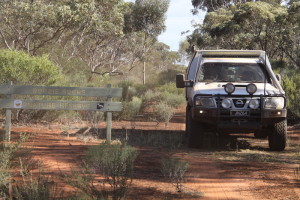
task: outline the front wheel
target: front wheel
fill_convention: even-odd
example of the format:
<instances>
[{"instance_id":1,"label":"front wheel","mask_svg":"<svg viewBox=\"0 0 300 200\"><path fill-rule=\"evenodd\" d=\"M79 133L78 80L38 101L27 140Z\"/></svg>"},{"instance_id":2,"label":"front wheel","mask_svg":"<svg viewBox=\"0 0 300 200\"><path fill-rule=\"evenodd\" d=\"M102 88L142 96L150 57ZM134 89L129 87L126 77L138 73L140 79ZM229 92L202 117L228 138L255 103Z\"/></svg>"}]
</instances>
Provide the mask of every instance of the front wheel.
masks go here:
<instances>
[{"instance_id":1,"label":"front wheel","mask_svg":"<svg viewBox=\"0 0 300 200\"><path fill-rule=\"evenodd\" d=\"M288 121L284 120L283 121L276 123L270 127L270 131L268 136L269 146L270 150L275 151L281 151L285 149L287 140L287 122Z\"/></svg>"}]
</instances>

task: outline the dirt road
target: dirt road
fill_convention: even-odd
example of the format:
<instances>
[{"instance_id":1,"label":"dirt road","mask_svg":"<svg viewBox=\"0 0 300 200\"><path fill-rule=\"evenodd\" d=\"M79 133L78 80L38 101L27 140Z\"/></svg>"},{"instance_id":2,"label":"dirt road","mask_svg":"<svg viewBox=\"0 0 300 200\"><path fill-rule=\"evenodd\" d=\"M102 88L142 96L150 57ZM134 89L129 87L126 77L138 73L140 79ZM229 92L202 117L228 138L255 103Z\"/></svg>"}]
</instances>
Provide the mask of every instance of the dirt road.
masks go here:
<instances>
[{"instance_id":1,"label":"dirt road","mask_svg":"<svg viewBox=\"0 0 300 200\"><path fill-rule=\"evenodd\" d=\"M140 152L136 162L134 178L127 199L138 200L143 199L147 200L170 199L182 199L223 200L293 200L300 199L300 193L299 186L294 173L295 168L298 167L299 160L298 151L300 130L289 130L290 140L290 145L285 152L271 152L267 150L267 140L256 140L251 137L244 137L243 135L239 141L246 141L251 144L244 149L191 149L184 147L176 149L163 148L159 146L143 145L136 145ZM54 177L59 176L63 173L68 173L77 166L87 146L99 144L101 141L90 138L81 138L76 134L80 127L65 132L61 130L60 125L44 126L40 125L30 126L14 126L13 130L15 135L20 132L31 132L35 134L26 145L32 149L32 155L35 160L42 160L43 164L43 170ZM160 166L161 158L171 156L181 158L189 163L189 167L185 177L184 190L178 193L172 183L164 178L161 173ZM135 124L135 129L154 129L158 134L162 130L169 129L180 132L184 130L184 124L181 122L176 122L169 124L167 128L162 124L155 126L155 123L141 124ZM74 189L60 180L58 185L70 195ZM122 122L113 124L118 128L131 127L130 123Z\"/></svg>"}]
</instances>

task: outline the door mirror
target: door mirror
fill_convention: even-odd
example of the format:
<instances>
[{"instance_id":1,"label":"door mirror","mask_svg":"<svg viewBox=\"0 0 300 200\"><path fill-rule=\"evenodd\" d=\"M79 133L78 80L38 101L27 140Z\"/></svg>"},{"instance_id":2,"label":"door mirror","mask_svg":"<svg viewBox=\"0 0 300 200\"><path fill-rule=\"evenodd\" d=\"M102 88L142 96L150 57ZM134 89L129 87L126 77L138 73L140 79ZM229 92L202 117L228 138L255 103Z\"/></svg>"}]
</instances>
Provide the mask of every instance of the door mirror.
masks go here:
<instances>
[{"instance_id":1,"label":"door mirror","mask_svg":"<svg viewBox=\"0 0 300 200\"><path fill-rule=\"evenodd\" d=\"M280 74L276 74L276 78L279 82L280 84L281 82L281 75Z\"/></svg>"},{"instance_id":2,"label":"door mirror","mask_svg":"<svg viewBox=\"0 0 300 200\"><path fill-rule=\"evenodd\" d=\"M176 87L179 88L189 87L193 87L193 81L189 80L185 80L184 75L185 74L177 74L176 77Z\"/></svg>"},{"instance_id":3,"label":"door mirror","mask_svg":"<svg viewBox=\"0 0 300 200\"><path fill-rule=\"evenodd\" d=\"M184 78L184 74L177 74L176 77L176 87L179 88L184 88L185 87Z\"/></svg>"}]
</instances>

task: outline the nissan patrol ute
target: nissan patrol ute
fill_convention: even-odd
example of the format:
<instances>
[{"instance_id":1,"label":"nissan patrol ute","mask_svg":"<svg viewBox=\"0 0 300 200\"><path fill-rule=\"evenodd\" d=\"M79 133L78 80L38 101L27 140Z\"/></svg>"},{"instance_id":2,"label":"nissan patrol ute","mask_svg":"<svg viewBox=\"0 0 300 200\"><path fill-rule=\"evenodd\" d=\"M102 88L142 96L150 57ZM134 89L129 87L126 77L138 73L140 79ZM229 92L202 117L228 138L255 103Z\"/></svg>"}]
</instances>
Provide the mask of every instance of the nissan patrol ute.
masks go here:
<instances>
[{"instance_id":1,"label":"nissan patrol ute","mask_svg":"<svg viewBox=\"0 0 300 200\"><path fill-rule=\"evenodd\" d=\"M220 134L227 133L254 133L254 136L260 138L268 138L269 148L275 151L281 151L285 149L287 139L286 102L285 93L280 84L280 75L274 74L269 61L264 51L252 50L197 50L187 68L186 74L176 74L176 84L177 88L186 88L186 97L187 101L186 114L186 130L189 146L196 146L200 143L204 133L208 130L212 130Z\"/></svg>"}]
</instances>

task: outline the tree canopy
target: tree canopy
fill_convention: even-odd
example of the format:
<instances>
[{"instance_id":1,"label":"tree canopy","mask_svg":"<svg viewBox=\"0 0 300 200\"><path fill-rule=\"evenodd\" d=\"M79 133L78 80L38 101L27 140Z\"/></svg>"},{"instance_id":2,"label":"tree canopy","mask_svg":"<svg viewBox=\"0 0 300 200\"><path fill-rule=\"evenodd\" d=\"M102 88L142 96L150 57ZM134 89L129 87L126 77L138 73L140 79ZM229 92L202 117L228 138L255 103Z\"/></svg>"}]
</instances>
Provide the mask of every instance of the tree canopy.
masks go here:
<instances>
[{"instance_id":1,"label":"tree canopy","mask_svg":"<svg viewBox=\"0 0 300 200\"><path fill-rule=\"evenodd\" d=\"M140 61L145 60L145 56L147 52L161 51L156 46L156 37L165 30L165 14L169 5L169 0L138 0L134 3L121 0L63 0L59 1L39 0L15 0L13 1L0 1L0 11L2 20L0 20L0 48L22 51L26 52L30 55L38 55L47 54L64 73L73 74L85 74L88 82L96 77L109 75L110 76L118 75L126 77L135 66L139 65ZM175 58L171 62L175 62Z\"/></svg>"},{"instance_id":2,"label":"tree canopy","mask_svg":"<svg viewBox=\"0 0 300 200\"><path fill-rule=\"evenodd\" d=\"M252 2L240 3L226 7L222 7L213 12L209 12L206 14L204 22L196 28L192 34L188 36L188 40L191 46L195 45L202 49L214 49L218 48L229 49L259 49L267 51L270 58L277 59L285 59L291 64L300 68L299 55L299 46L300 24L299 15L300 11L299 6L299 2L295 2L288 5L283 5L270 2L259 1L257 2Z\"/></svg>"}]
</instances>

